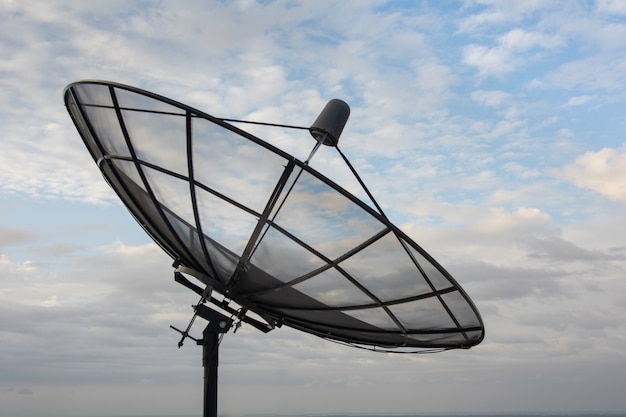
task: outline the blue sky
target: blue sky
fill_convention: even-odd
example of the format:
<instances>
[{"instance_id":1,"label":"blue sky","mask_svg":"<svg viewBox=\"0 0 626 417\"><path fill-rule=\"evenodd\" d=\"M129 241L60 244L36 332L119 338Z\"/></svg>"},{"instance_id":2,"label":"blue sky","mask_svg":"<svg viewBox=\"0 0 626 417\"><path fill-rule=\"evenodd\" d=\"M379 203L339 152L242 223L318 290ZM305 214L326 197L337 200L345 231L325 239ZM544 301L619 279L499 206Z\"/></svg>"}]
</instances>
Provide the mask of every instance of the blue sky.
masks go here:
<instances>
[{"instance_id":1,"label":"blue sky","mask_svg":"<svg viewBox=\"0 0 626 417\"><path fill-rule=\"evenodd\" d=\"M171 261L153 244L108 188L80 140L62 103L62 90L69 83L84 79L110 80L150 90L217 116L309 126L329 99L342 98L353 110L339 144L394 222L445 266L472 297L482 314L487 330L485 342L473 349L430 355L387 355L347 348L284 328L265 335L246 327L225 337L220 354L220 408L225 416L249 413L624 411L626 376L626 216L626 1L462 1L456 2L314 1L159 1L4 1L0 1L0 121L3 128L0 157L0 413L15 417L198 414L202 403L200 349L189 344L179 351L170 324L184 326L196 296L172 281ZM249 130L304 159L300 133L250 126ZM340 182L347 180L329 149L322 150L312 166Z\"/></svg>"}]
</instances>

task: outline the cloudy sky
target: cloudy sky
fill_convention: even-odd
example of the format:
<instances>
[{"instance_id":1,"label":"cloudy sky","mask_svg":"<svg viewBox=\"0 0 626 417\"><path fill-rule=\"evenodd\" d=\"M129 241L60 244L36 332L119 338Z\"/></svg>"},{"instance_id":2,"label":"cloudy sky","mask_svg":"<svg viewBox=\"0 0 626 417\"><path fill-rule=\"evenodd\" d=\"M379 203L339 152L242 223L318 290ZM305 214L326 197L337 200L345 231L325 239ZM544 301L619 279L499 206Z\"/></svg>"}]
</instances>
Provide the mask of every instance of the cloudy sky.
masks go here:
<instances>
[{"instance_id":1,"label":"cloudy sky","mask_svg":"<svg viewBox=\"0 0 626 417\"><path fill-rule=\"evenodd\" d=\"M177 350L178 337L168 325L185 326L197 296L174 282L170 259L148 238L105 184L73 126L61 100L64 86L80 79L106 79L150 90L219 116L309 126L329 98L342 98L353 110L340 144L394 222L445 266L473 298L486 323L486 340L474 349L427 355L389 355L344 347L284 328L265 334L245 326L224 338L220 353L220 410L225 416L249 413L626 411L626 350L626 2L622 1L349 1L142 1L0 0L0 354L0 416L199 415L202 405L201 349L190 343ZM283 135L271 130L253 129L258 135Z\"/></svg>"}]
</instances>

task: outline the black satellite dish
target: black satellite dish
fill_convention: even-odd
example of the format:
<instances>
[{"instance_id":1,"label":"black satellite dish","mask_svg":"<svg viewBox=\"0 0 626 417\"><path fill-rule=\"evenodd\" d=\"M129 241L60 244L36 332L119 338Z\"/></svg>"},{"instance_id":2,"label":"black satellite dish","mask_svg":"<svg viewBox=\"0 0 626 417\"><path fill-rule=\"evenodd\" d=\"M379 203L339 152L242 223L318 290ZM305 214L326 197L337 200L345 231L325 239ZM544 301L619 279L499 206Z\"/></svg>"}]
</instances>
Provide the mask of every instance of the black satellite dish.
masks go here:
<instances>
[{"instance_id":1,"label":"black satellite dish","mask_svg":"<svg viewBox=\"0 0 626 417\"><path fill-rule=\"evenodd\" d=\"M82 81L68 85L64 92L65 104L83 140L109 184L142 227L174 261L175 280L202 296L187 330L181 331L181 347L197 314L209 321L198 344L204 345L205 389L204 416L217 416L217 354L220 334L227 332L235 321L243 321L265 332L284 325L334 341L379 351L420 353L471 347L484 340L484 327L480 314L467 294L446 270L387 218L337 144L351 109L342 100L331 100L308 130L318 142L305 162L230 124L235 120L217 118L168 98L121 84L99 81ZM373 208L309 166L309 160L321 145L335 147L373 203ZM196 277L197 285L187 277Z\"/></svg>"}]
</instances>

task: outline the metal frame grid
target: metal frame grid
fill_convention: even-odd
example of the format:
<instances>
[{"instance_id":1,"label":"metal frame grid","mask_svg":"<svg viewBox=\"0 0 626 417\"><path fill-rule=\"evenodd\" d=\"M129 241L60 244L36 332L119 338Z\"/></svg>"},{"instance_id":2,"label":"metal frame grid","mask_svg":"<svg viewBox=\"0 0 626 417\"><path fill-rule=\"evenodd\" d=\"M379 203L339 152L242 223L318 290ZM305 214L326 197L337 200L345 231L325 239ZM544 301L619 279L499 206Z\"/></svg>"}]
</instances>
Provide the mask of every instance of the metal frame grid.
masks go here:
<instances>
[{"instance_id":1,"label":"metal frame grid","mask_svg":"<svg viewBox=\"0 0 626 417\"><path fill-rule=\"evenodd\" d=\"M374 200L377 211L308 165L276 147L220 119L170 99L132 87L104 81L82 81L68 85L64 91L65 104L82 138L105 178L141 226L181 268L247 310L253 311L269 323L270 327L285 325L335 341L377 350L410 352L473 347L484 339L484 327L479 312L467 294L445 269L404 233L390 222Z\"/></svg>"}]
</instances>

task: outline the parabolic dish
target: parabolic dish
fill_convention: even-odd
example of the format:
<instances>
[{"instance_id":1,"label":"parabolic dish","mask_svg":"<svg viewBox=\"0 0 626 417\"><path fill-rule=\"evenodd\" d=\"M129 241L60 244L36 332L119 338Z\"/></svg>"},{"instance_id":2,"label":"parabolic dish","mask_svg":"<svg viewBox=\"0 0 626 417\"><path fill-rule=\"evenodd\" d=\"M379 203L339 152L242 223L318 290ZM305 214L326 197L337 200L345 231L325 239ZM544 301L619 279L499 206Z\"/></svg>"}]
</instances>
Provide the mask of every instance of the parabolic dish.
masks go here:
<instances>
[{"instance_id":1,"label":"parabolic dish","mask_svg":"<svg viewBox=\"0 0 626 417\"><path fill-rule=\"evenodd\" d=\"M272 325L284 325L325 338L356 345L386 350L468 348L481 342L484 336L482 319L470 298L454 279L430 256L383 215L303 162L262 140L221 120L183 104L143 90L110 82L84 81L68 85L64 93L65 104L85 144L108 182L142 227L183 269L228 298L262 317Z\"/></svg>"}]
</instances>

